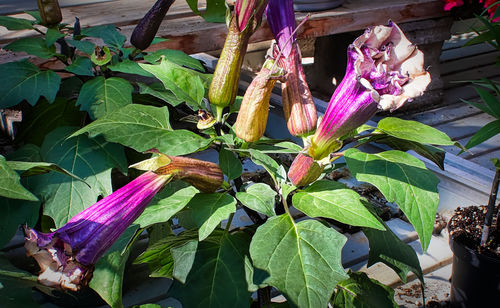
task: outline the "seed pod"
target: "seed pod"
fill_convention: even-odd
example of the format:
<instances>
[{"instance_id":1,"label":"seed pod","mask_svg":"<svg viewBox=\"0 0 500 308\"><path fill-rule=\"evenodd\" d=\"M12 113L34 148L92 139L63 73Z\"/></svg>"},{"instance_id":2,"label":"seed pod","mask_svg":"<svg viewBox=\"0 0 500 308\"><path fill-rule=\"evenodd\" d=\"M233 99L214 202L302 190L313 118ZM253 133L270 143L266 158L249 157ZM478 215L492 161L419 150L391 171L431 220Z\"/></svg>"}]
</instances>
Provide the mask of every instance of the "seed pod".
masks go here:
<instances>
[{"instance_id":1,"label":"seed pod","mask_svg":"<svg viewBox=\"0 0 500 308\"><path fill-rule=\"evenodd\" d=\"M208 97L211 104L220 107L226 107L233 103L237 94L239 78L242 64L247 48L249 38L251 34L250 28L246 28L240 32L237 24L236 17L233 16L230 22L227 36L219 59L217 63L209 90Z\"/></svg>"},{"instance_id":2,"label":"seed pod","mask_svg":"<svg viewBox=\"0 0 500 308\"><path fill-rule=\"evenodd\" d=\"M263 136L266 127L269 108L269 101L272 90L281 72L273 74L270 72L275 61L268 59L264 64L260 72L253 80L247 89L243 98L240 109L238 113L237 119L233 127L236 135L240 138L248 142L254 142L258 140Z\"/></svg>"},{"instance_id":3,"label":"seed pod","mask_svg":"<svg viewBox=\"0 0 500 308\"><path fill-rule=\"evenodd\" d=\"M158 30L160 25L169 9L175 0L158 0L153 6L144 16L139 22L132 33L130 41L133 46L141 50L148 48L153 40Z\"/></svg>"},{"instance_id":4,"label":"seed pod","mask_svg":"<svg viewBox=\"0 0 500 308\"><path fill-rule=\"evenodd\" d=\"M42 20L42 24L47 26L57 24L62 21L62 15L59 4L57 0L37 0L37 2L40 14Z\"/></svg>"},{"instance_id":5,"label":"seed pod","mask_svg":"<svg viewBox=\"0 0 500 308\"><path fill-rule=\"evenodd\" d=\"M286 72L286 80L282 84L282 101L284 114L288 129L291 134L295 136L304 136L314 132L316 128L317 118L317 114L313 98L305 79L305 74L301 62L301 58L298 45L294 43L289 56L280 58L280 63Z\"/></svg>"}]
</instances>

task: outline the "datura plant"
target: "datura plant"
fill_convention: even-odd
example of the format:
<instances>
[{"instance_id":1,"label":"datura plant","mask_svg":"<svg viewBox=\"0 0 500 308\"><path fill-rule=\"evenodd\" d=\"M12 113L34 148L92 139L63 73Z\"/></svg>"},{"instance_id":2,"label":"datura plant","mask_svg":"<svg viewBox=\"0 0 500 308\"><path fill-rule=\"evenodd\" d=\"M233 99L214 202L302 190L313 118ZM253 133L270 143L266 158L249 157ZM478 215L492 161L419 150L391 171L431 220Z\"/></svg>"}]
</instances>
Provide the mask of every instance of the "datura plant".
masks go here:
<instances>
[{"instance_id":1,"label":"datura plant","mask_svg":"<svg viewBox=\"0 0 500 308\"><path fill-rule=\"evenodd\" d=\"M10 147L0 147L0 248L0 307L36 306L41 297L33 293L43 292L49 300L59 295L58 301L94 296L99 306L99 297L112 307L122 307L122 285L134 286L168 279L172 281L153 298L173 297L185 307L269 307L271 297L281 293L291 307L375 307L397 307L392 289L361 273L344 268L350 261L341 252L349 238L345 226L365 234L369 247L368 266L384 262L405 281L410 270L423 282L423 275L415 250L400 240L379 215L383 209L355 186L362 182L400 208L418 235L423 252L430 244L438 201L438 179L410 149L442 168L445 153L439 146L454 145L448 136L433 128L417 122L387 116L376 123L367 122L377 111L394 111L423 93L431 78L424 68L422 52L409 41L395 22L371 27L347 48L348 62L346 75L333 94L325 114L317 114L301 62L296 33L297 28L291 0L237 0L229 13L229 32L214 74L207 73L206 64L178 50L161 49L162 39L153 37L173 1L158 0L138 25L130 47L121 31L110 25L88 27L77 20L72 25L58 22L58 18L29 11L30 19L0 16L0 25L11 31L34 30L42 36L25 36L2 47L7 51L26 52L38 60L23 59L0 64L0 109L22 112L22 120L13 133ZM241 97L237 95L242 60L250 37L265 17L276 39L270 54ZM198 14L206 18L223 15L227 7L207 0L210 9ZM274 104L280 86L282 105ZM58 63L53 71L41 62ZM15 254L24 244L26 256ZM276 133L290 138L275 139ZM132 306L151 300L143 298Z\"/></svg>"}]
</instances>

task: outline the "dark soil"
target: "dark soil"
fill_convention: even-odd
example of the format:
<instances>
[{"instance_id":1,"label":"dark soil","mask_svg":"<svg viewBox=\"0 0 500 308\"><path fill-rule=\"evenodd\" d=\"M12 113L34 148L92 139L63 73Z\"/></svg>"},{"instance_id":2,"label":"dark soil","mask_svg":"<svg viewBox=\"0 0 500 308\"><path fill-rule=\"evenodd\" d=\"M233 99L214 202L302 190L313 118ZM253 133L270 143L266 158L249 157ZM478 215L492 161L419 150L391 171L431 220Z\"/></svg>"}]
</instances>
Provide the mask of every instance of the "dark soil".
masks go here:
<instances>
[{"instance_id":1,"label":"dark soil","mask_svg":"<svg viewBox=\"0 0 500 308\"><path fill-rule=\"evenodd\" d=\"M480 243L487 206L471 206L469 207L461 208L457 208L448 225L449 235L455 240L476 251L488 256L500 258L500 229L498 228L498 224L493 223L490 229L490 234L485 247L480 247Z\"/></svg>"}]
</instances>

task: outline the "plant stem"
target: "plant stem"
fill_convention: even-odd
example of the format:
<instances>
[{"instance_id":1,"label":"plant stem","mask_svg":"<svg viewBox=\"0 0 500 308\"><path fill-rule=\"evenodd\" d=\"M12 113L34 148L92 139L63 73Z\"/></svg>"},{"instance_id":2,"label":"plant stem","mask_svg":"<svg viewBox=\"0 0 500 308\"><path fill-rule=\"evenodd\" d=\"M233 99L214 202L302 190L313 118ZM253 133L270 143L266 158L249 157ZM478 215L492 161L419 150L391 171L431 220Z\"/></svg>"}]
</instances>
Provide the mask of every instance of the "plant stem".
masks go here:
<instances>
[{"instance_id":1,"label":"plant stem","mask_svg":"<svg viewBox=\"0 0 500 308\"><path fill-rule=\"evenodd\" d=\"M234 217L234 213L235 212L231 213L228 219L227 224L225 230L227 233L230 229L230 228L232 221Z\"/></svg>"},{"instance_id":2,"label":"plant stem","mask_svg":"<svg viewBox=\"0 0 500 308\"><path fill-rule=\"evenodd\" d=\"M270 307L271 299L271 287L267 286L267 287L259 289L258 290L257 292L259 307Z\"/></svg>"},{"instance_id":3,"label":"plant stem","mask_svg":"<svg viewBox=\"0 0 500 308\"><path fill-rule=\"evenodd\" d=\"M489 230L492 223L493 214L495 209L495 206L499 184L500 169L496 167L496 170L489 199L486 215L484 223L483 228L481 239L480 246L485 246L488 239L489 234Z\"/></svg>"}]
</instances>

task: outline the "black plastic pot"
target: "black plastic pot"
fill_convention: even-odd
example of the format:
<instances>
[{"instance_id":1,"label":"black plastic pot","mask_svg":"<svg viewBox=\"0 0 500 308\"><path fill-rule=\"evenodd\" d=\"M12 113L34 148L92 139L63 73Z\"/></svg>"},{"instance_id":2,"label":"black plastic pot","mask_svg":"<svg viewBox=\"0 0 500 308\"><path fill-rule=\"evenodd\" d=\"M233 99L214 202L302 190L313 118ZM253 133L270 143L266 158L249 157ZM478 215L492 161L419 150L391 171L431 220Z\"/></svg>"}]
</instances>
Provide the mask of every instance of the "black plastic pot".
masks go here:
<instances>
[{"instance_id":1,"label":"black plastic pot","mask_svg":"<svg viewBox=\"0 0 500 308\"><path fill-rule=\"evenodd\" d=\"M452 307L468 308L477 307L492 307L500 303L500 259L482 255L469 248L450 237L449 241L450 247L453 253L453 258L451 284L451 297L450 299Z\"/></svg>"}]
</instances>

